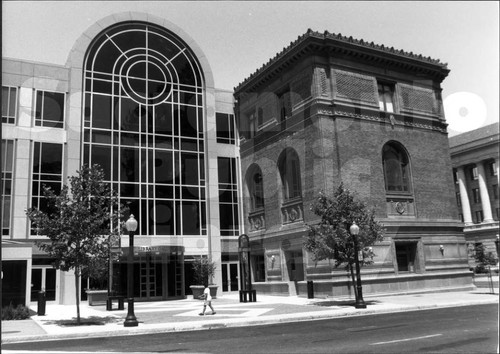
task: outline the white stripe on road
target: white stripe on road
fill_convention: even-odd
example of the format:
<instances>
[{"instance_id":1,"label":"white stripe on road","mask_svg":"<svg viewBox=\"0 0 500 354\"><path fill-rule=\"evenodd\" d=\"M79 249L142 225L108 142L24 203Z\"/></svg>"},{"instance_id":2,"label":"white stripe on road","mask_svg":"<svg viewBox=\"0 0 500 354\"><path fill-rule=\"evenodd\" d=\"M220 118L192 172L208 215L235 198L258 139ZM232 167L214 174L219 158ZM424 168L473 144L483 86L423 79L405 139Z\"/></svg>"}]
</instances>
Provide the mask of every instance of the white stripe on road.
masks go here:
<instances>
[{"instance_id":1,"label":"white stripe on road","mask_svg":"<svg viewBox=\"0 0 500 354\"><path fill-rule=\"evenodd\" d=\"M394 343L408 341L414 340L423 339L440 336L443 334L433 334L435 335L431 335L419 337L409 338L396 340L383 342L372 343L369 345L378 345Z\"/></svg>"}]
</instances>

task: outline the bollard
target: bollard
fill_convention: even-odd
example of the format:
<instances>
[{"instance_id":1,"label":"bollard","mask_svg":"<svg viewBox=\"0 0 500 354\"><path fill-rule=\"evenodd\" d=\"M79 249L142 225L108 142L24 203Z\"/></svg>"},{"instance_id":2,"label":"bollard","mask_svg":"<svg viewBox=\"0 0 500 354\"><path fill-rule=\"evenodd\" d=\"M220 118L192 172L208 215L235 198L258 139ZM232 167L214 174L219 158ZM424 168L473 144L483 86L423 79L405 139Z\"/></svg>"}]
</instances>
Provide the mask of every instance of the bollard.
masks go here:
<instances>
[{"instance_id":1,"label":"bollard","mask_svg":"<svg viewBox=\"0 0 500 354\"><path fill-rule=\"evenodd\" d=\"M39 316L43 316L45 315L46 303L46 295L45 291L39 291L38 294L38 298L37 315Z\"/></svg>"},{"instance_id":2,"label":"bollard","mask_svg":"<svg viewBox=\"0 0 500 354\"><path fill-rule=\"evenodd\" d=\"M313 281L307 281L307 287L308 299L310 299L314 298L314 290Z\"/></svg>"}]
</instances>

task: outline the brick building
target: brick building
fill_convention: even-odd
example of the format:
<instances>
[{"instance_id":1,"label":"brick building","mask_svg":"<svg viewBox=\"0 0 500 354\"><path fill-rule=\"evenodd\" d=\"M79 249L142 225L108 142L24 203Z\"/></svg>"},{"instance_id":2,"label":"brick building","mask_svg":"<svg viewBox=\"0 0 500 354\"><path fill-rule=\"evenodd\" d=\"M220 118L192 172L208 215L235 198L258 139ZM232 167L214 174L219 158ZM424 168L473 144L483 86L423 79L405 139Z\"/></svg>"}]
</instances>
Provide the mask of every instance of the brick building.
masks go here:
<instances>
[{"instance_id":1,"label":"brick building","mask_svg":"<svg viewBox=\"0 0 500 354\"><path fill-rule=\"evenodd\" d=\"M474 266L474 249L476 244L483 244L488 252L496 253L498 258L499 218L499 143L499 122L454 136L449 139L451 158L455 181L456 204L459 210L459 217L464 223L464 232L469 251L470 265Z\"/></svg>"},{"instance_id":2,"label":"brick building","mask_svg":"<svg viewBox=\"0 0 500 354\"><path fill-rule=\"evenodd\" d=\"M328 260L314 264L302 248L303 238L307 231L306 223L313 223L317 219L308 208L321 190L330 195L341 182L376 211L376 216L385 226L387 231L383 242L374 246L374 265L362 269L364 292L385 292L408 291L426 288L471 286L471 274L467 267L467 250L455 203L446 125L443 112L440 85L449 72L445 64L433 59L326 32L320 33L309 30L235 88L236 112L241 138L240 150L244 201L245 228L251 240L256 290L261 292L283 294L305 294L306 281L313 280L315 294L336 295L350 293L345 270L333 268Z\"/></svg>"}]
</instances>

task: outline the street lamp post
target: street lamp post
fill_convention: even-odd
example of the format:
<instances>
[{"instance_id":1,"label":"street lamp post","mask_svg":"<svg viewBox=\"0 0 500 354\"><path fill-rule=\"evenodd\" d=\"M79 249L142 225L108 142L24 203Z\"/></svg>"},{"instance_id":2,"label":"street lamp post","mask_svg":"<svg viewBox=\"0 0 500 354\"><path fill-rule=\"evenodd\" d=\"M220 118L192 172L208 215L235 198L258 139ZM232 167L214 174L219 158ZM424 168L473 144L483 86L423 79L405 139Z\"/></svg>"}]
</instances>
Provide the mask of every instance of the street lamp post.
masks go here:
<instances>
[{"instance_id":1,"label":"street lamp post","mask_svg":"<svg viewBox=\"0 0 500 354\"><path fill-rule=\"evenodd\" d=\"M353 240L354 248L354 253L356 270L356 274L357 280L356 278L357 286L356 284L357 291L357 295L355 304L355 308L366 308L366 304L363 299L362 290L360 270L358 252L357 237L356 237L359 233L359 228L354 222L350 227L349 231L352 236Z\"/></svg>"},{"instance_id":2,"label":"street lamp post","mask_svg":"<svg viewBox=\"0 0 500 354\"><path fill-rule=\"evenodd\" d=\"M134 297L133 293L134 289L133 279L133 267L134 245L134 233L137 229L138 223L133 214L131 214L129 218L126 222L126 228L129 233L129 247L127 269L127 283L128 287L127 292L128 310L126 318L124 322L124 327L129 327L138 326L138 322L136 317L134 313Z\"/></svg>"}]
</instances>

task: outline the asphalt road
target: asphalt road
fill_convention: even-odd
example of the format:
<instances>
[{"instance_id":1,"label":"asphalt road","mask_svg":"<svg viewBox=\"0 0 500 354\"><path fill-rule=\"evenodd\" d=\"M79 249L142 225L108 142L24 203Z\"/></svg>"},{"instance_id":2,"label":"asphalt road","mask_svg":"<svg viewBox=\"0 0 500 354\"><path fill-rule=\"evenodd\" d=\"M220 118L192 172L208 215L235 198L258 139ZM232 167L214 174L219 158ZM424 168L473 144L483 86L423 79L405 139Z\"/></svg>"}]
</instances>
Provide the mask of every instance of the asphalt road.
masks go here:
<instances>
[{"instance_id":1,"label":"asphalt road","mask_svg":"<svg viewBox=\"0 0 500 354\"><path fill-rule=\"evenodd\" d=\"M498 305L492 304L377 315L341 318L335 319L260 326L134 336L101 338L2 345L2 350L29 350L53 352L117 352L180 353L378 353L498 353Z\"/></svg>"}]
</instances>

